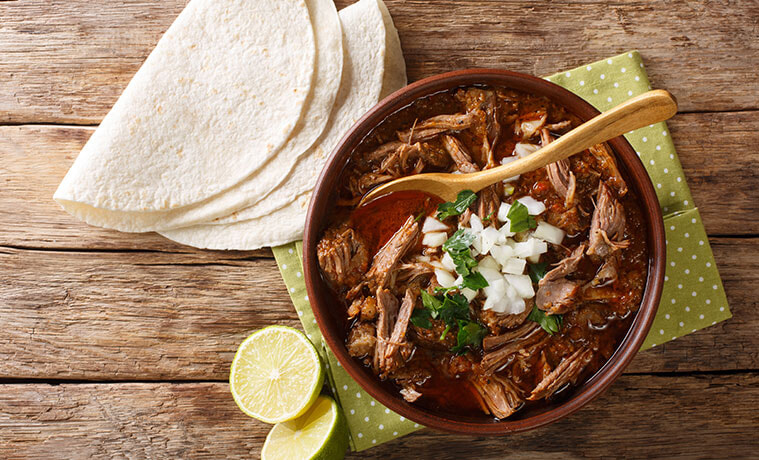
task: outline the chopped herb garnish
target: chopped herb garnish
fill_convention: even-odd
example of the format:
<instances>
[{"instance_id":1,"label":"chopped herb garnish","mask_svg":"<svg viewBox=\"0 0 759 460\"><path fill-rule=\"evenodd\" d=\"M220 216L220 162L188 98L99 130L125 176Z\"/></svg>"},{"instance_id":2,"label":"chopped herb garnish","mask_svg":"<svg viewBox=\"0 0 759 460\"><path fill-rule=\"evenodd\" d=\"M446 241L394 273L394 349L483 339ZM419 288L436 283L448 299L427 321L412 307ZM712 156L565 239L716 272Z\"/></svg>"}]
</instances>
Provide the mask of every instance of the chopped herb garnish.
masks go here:
<instances>
[{"instance_id":1,"label":"chopped herb garnish","mask_svg":"<svg viewBox=\"0 0 759 460\"><path fill-rule=\"evenodd\" d=\"M451 326L449 323L445 328L440 337L439 338L440 341L444 340L446 335L447 335L451 327Z\"/></svg>"},{"instance_id":2,"label":"chopped herb garnish","mask_svg":"<svg viewBox=\"0 0 759 460\"><path fill-rule=\"evenodd\" d=\"M425 216L425 212L423 211L422 211L415 217L414 222L418 222Z\"/></svg>"},{"instance_id":3,"label":"chopped herb garnish","mask_svg":"<svg viewBox=\"0 0 759 460\"><path fill-rule=\"evenodd\" d=\"M442 249L449 254L454 263L456 268L456 272L465 277L471 273L471 269L477 266L477 262L471 254L469 247L473 242L475 238L474 234L466 231L463 229L459 229L443 244Z\"/></svg>"},{"instance_id":4,"label":"chopped herb garnish","mask_svg":"<svg viewBox=\"0 0 759 460\"><path fill-rule=\"evenodd\" d=\"M458 354L463 354L466 350L467 347L474 348L480 347L483 339L487 332L487 329L478 323L471 321L459 320L458 323L457 345L451 348L451 352Z\"/></svg>"},{"instance_id":5,"label":"chopped herb garnish","mask_svg":"<svg viewBox=\"0 0 759 460\"><path fill-rule=\"evenodd\" d=\"M533 216L530 215L526 206L518 201L514 201L511 205L507 216L510 223L510 231L516 233L530 229L536 228L537 224Z\"/></svg>"},{"instance_id":6,"label":"chopped herb garnish","mask_svg":"<svg viewBox=\"0 0 759 460\"><path fill-rule=\"evenodd\" d=\"M487 287L490 285L480 272L471 272L471 273L463 277L462 288L468 288L476 291L476 290Z\"/></svg>"},{"instance_id":7,"label":"chopped herb garnish","mask_svg":"<svg viewBox=\"0 0 759 460\"><path fill-rule=\"evenodd\" d=\"M546 274L546 269L548 264L544 262L533 264L529 264L529 275L533 283L537 284Z\"/></svg>"},{"instance_id":8,"label":"chopped herb garnish","mask_svg":"<svg viewBox=\"0 0 759 460\"><path fill-rule=\"evenodd\" d=\"M458 193L456 200L453 202L445 202L439 205L438 210L437 219L441 220L441 221L449 217L459 215L465 212L468 207L476 200L477 196L472 190L465 190Z\"/></svg>"},{"instance_id":9,"label":"chopped herb garnish","mask_svg":"<svg viewBox=\"0 0 759 460\"><path fill-rule=\"evenodd\" d=\"M437 312L442 305L442 300L441 296L434 296L430 294L427 291L423 290L421 292L422 301L424 308L428 309L433 315L432 318L437 318Z\"/></svg>"},{"instance_id":10,"label":"chopped herb garnish","mask_svg":"<svg viewBox=\"0 0 759 460\"><path fill-rule=\"evenodd\" d=\"M547 332L552 335L560 331L563 321L562 315L547 315L546 313L534 306L528 318L530 320L536 322Z\"/></svg>"},{"instance_id":11,"label":"chopped herb garnish","mask_svg":"<svg viewBox=\"0 0 759 460\"><path fill-rule=\"evenodd\" d=\"M464 229L459 229L442 245L442 249L447 252L454 251L459 251L468 249L469 247L474 241L476 237L474 233L468 232Z\"/></svg>"},{"instance_id":12,"label":"chopped herb garnish","mask_svg":"<svg viewBox=\"0 0 759 460\"><path fill-rule=\"evenodd\" d=\"M491 220L495 211L491 211L484 219L482 219L483 222L487 222Z\"/></svg>"},{"instance_id":13,"label":"chopped herb garnish","mask_svg":"<svg viewBox=\"0 0 759 460\"><path fill-rule=\"evenodd\" d=\"M430 321L431 316L430 311L425 308L416 308L412 313L410 320L415 326L426 329L431 329L432 325Z\"/></svg>"},{"instance_id":14,"label":"chopped herb garnish","mask_svg":"<svg viewBox=\"0 0 759 460\"><path fill-rule=\"evenodd\" d=\"M455 325L457 319L469 319L469 302L462 294L453 294L449 293L444 295L442 305L439 310L439 317L448 324Z\"/></svg>"},{"instance_id":15,"label":"chopped herb garnish","mask_svg":"<svg viewBox=\"0 0 759 460\"><path fill-rule=\"evenodd\" d=\"M433 293L438 294L443 293L443 294L459 289L455 286L447 287L437 286L433 288Z\"/></svg>"}]
</instances>

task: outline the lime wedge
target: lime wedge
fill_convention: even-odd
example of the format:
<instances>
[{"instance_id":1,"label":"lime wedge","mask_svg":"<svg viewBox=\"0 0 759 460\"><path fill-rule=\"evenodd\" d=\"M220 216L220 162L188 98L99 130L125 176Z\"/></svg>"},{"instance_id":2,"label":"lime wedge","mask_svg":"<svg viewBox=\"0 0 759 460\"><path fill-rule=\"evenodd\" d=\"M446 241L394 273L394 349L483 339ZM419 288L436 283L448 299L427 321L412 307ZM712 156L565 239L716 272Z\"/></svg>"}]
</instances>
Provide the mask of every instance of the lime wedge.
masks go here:
<instances>
[{"instance_id":1,"label":"lime wedge","mask_svg":"<svg viewBox=\"0 0 759 460\"><path fill-rule=\"evenodd\" d=\"M250 416L267 423L278 423L298 417L308 409L318 396L323 384L323 372L319 357L313 345L300 331L289 327L279 326L270 326L253 333L240 345L233 361L230 372L230 388L235 401L242 411Z\"/></svg>"},{"instance_id":2,"label":"lime wedge","mask_svg":"<svg viewBox=\"0 0 759 460\"><path fill-rule=\"evenodd\" d=\"M293 460L297 459L326 460L338 460L344 458L348 444L348 433L343 416L334 400L327 396L320 396L306 413L295 419L275 425L269 433L262 449L261 456L262 460Z\"/></svg>"}]
</instances>

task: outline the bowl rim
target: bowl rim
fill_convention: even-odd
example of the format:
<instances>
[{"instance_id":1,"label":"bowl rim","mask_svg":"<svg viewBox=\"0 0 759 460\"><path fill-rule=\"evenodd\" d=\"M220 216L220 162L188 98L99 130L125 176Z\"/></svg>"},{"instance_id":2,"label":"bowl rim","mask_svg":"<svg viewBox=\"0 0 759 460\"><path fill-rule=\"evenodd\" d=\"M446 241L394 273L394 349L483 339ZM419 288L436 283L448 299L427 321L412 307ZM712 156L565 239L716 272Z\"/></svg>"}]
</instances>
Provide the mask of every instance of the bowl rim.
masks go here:
<instances>
[{"instance_id":1,"label":"bowl rim","mask_svg":"<svg viewBox=\"0 0 759 460\"><path fill-rule=\"evenodd\" d=\"M307 212L303 243L303 259L304 277L315 318L325 342L336 357L340 364L361 388L383 405L412 421L430 428L453 433L495 435L524 431L549 424L573 413L603 393L621 374L636 354L648 333L659 305L664 278L666 253L663 217L653 185L642 163L627 140L622 135L608 142L639 197L646 224L646 234L649 254L647 279L640 307L629 329L612 356L588 381L575 389L570 397L537 414L521 419L481 422L454 420L408 403L387 391L354 360L349 356L342 337L336 337L328 332L330 318L319 301L321 291L316 288L319 283L325 288L318 265L316 250L322 228L323 215L331 206L330 197L350 154L366 135L388 116L417 99L441 91L467 85L492 85L515 89L545 96L564 107L584 121L601 113L579 96L549 81L529 75L506 70L473 68L439 74L415 82L389 95L367 112L346 134L333 150L318 179Z\"/></svg>"}]
</instances>

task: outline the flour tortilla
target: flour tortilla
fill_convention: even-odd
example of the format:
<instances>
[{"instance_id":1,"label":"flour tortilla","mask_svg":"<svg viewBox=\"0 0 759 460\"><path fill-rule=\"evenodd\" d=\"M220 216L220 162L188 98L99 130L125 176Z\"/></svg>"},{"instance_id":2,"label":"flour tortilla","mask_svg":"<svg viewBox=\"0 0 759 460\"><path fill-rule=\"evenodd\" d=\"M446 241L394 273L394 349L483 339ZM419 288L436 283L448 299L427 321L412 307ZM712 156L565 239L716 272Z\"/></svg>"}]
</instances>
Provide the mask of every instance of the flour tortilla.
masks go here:
<instances>
[{"instance_id":1,"label":"flour tortilla","mask_svg":"<svg viewBox=\"0 0 759 460\"><path fill-rule=\"evenodd\" d=\"M307 4L302 0L192 0L165 34L86 145L59 187L54 197L66 210L90 223L128 231L146 231L139 218L154 220L157 215L201 202L235 185L260 168L283 147L303 115L313 82L316 53L314 35ZM107 211L133 213L112 219Z\"/></svg>"},{"instance_id":2,"label":"flour tortilla","mask_svg":"<svg viewBox=\"0 0 759 460\"><path fill-rule=\"evenodd\" d=\"M350 126L378 101L381 94L388 94L402 87L406 83L405 66L399 44L392 53L382 53L377 50L385 47L386 29L378 0L362 0L342 10L339 14L343 27L344 56L343 79L330 125L320 141L320 146L327 142L337 142L345 133ZM323 167L329 149L313 149L297 163L295 170L281 187L275 190L265 201L281 191L286 193L305 184L305 190L292 198L274 212L258 217L231 223L199 225L181 229L159 232L164 236L180 243L201 248L249 250L288 243L302 238L307 208L316 177ZM386 77L382 69L392 69L399 74ZM395 86L389 88L382 85L386 82ZM296 173L301 176L295 181Z\"/></svg>"},{"instance_id":3,"label":"flour tortilla","mask_svg":"<svg viewBox=\"0 0 759 460\"><path fill-rule=\"evenodd\" d=\"M371 81L373 85L353 94L349 94L348 88L342 88L340 96L352 97L340 106L336 106L336 111L328 128L313 150L299 160L295 168L286 181L259 203L224 218L215 220L212 224L226 224L256 218L269 214L282 207L306 191L312 190L328 156L350 127L371 107L384 97L406 85L407 80L405 63L398 34L388 10L382 0L364 0L341 11L341 16L364 15L356 18L356 22L363 22L362 27L369 28L373 26L375 43L355 43L355 47L377 48L377 58L381 57L384 61L381 81L372 74L372 80L366 79L362 72L373 71L368 66L357 65L357 81ZM379 27L383 28L384 38L379 37ZM381 40L380 45L375 42ZM382 23L377 22L381 18Z\"/></svg>"}]
</instances>

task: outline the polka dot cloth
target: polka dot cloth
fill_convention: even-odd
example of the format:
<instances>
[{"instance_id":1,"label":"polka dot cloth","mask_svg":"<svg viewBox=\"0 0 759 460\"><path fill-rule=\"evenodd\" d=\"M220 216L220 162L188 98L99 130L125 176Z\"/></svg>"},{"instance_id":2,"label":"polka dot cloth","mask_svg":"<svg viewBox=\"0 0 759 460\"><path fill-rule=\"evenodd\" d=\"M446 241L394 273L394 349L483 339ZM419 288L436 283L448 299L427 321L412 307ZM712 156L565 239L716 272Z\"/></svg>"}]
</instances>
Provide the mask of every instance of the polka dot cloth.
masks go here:
<instances>
[{"instance_id":1,"label":"polka dot cloth","mask_svg":"<svg viewBox=\"0 0 759 460\"><path fill-rule=\"evenodd\" d=\"M661 304L650 333L643 345L644 350L727 319L731 316L709 244L698 211L695 207L666 125L660 123L628 133L626 137L638 154L652 179L665 216L667 244L667 269ZM324 344L309 304L302 275L302 243L297 242L272 249L305 332L320 352L326 369L331 392L343 409L349 428L352 449L359 451L415 431L421 427L384 407L365 392L351 378ZM640 56L636 50L554 75L547 79L574 92L602 111L651 88Z\"/></svg>"},{"instance_id":2,"label":"polka dot cloth","mask_svg":"<svg viewBox=\"0 0 759 460\"><path fill-rule=\"evenodd\" d=\"M694 204L666 124L659 123L630 132L625 136L640 158L653 182L664 216L667 244L667 262L665 283L658 313L648 337L642 347L646 349L706 327L731 317L724 291L699 213ZM640 55L636 50L546 78L574 92L602 111L651 89Z\"/></svg>"}]
</instances>

